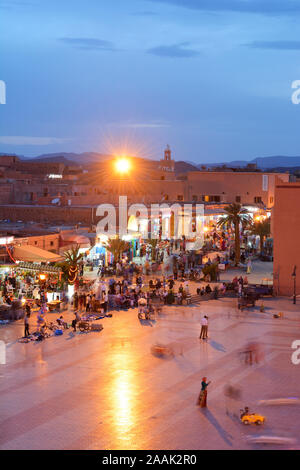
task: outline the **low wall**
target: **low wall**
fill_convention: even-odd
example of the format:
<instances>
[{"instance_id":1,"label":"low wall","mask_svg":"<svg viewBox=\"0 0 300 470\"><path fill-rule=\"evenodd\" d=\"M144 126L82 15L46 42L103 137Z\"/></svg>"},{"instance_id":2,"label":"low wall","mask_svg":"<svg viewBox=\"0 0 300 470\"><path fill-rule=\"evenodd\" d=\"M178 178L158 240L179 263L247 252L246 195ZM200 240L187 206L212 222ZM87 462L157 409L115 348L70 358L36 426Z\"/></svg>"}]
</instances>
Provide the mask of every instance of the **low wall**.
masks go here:
<instances>
[{"instance_id":1,"label":"low wall","mask_svg":"<svg viewBox=\"0 0 300 470\"><path fill-rule=\"evenodd\" d=\"M70 223L75 224L79 222L88 224L89 225L96 222L96 218L95 215L96 209L91 207L70 207L66 206L62 207L58 206L45 206L23 205L0 205L0 219L4 220L7 219L13 222L20 220L25 222L32 221L44 223L57 223L66 224Z\"/></svg>"}]
</instances>

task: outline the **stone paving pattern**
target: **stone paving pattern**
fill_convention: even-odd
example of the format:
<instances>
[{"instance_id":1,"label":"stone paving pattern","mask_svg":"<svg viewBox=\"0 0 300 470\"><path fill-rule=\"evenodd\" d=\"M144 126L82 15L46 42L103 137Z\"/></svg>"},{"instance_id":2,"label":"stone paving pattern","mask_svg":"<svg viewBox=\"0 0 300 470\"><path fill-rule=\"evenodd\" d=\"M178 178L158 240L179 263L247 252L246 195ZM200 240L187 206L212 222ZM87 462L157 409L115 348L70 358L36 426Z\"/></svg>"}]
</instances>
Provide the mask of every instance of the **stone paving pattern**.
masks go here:
<instances>
[{"instance_id":1,"label":"stone paving pattern","mask_svg":"<svg viewBox=\"0 0 300 470\"><path fill-rule=\"evenodd\" d=\"M266 312L262 314L258 308L240 313L236 307L236 298L206 301L198 305L165 307L163 314L151 322L138 321L137 310L113 312L113 317L101 320L104 327L102 332L77 333L73 335L68 329L62 337L52 337L40 343L21 344L15 340L23 334L23 322L0 327L0 339L7 342L7 365L0 365L0 449L243 449L262 448L248 444L247 437L262 434L277 435L296 438L295 448L300 448L300 406L261 407L257 405L259 400L300 395L300 367L291 363L291 342L300 338L300 307L284 299L265 299ZM234 417L226 415L223 388L228 383L242 387L243 400L235 405L237 410L247 404L251 410L263 413L267 419L264 427L244 426ZM259 364L251 366L243 364L238 353L253 338L265 347L265 360ZM196 401L203 375L212 381L208 390L208 407L204 410L197 408ZM167 360L151 355L151 346L157 341L173 347L175 358ZM208 341L199 340L200 320L205 313L209 318ZM283 319L274 319L272 313L284 312ZM56 313L47 314L48 320L56 319Z\"/></svg>"}]
</instances>

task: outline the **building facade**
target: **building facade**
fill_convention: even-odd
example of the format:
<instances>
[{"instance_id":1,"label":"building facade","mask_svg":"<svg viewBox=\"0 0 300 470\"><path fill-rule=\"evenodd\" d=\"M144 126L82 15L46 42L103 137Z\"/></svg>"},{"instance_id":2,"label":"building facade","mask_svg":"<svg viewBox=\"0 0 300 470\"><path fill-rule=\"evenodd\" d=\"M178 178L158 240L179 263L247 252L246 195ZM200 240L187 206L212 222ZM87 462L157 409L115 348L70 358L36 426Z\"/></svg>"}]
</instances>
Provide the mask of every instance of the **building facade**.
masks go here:
<instances>
[{"instance_id":1,"label":"building facade","mask_svg":"<svg viewBox=\"0 0 300 470\"><path fill-rule=\"evenodd\" d=\"M294 280L296 285L296 294L300 295L300 249L299 242L300 220L300 183L277 183L275 191L276 202L273 212L274 259L274 286L275 290L278 295L290 296L294 295ZM296 278L292 276L296 265Z\"/></svg>"}]
</instances>

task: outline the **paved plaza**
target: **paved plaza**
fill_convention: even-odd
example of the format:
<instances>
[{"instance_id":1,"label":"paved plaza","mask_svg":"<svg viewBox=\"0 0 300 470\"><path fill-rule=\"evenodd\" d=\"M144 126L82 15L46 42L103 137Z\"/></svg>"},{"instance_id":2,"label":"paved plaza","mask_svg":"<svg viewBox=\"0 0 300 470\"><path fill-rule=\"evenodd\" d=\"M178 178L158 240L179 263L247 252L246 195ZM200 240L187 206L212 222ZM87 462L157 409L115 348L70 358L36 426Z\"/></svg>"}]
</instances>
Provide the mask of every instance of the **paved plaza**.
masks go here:
<instances>
[{"instance_id":1,"label":"paved plaza","mask_svg":"<svg viewBox=\"0 0 300 470\"><path fill-rule=\"evenodd\" d=\"M164 312L153 321L138 321L137 310L113 312L113 317L101 320L104 327L103 332L71 333L69 329L60 337L51 337L40 343L21 344L15 340L23 334L22 321L0 327L0 339L7 342L7 364L0 366L0 449L243 449L262 448L249 442L248 438L257 435L272 435L296 439L289 447L300 448L299 424L300 420L300 406L259 406L258 401L264 399L300 396L300 367L291 363L291 342L300 338L300 316L299 307L286 300L265 300L265 313L255 310L239 313L236 307L236 299L226 299L202 302L198 305L165 307ZM235 403L236 410L245 405L267 417L263 427L242 425L237 418L225 413L224 385L230 383L242 389L241 403ZM261 342L265 350L265 358L260 364L245 365L239 354L249 340ZM195 405L203 375L210 381L207 409L200 409ZM162 359L151 354L151 346L157 342L170 346L175 353L172 359ZM199 340L200 318L206 313L209 318L209 337L207 341ZM273 313L284 312L283 319L273 319ZM49 320L56 318L57 314L46 314Z\"/></svg>"}]
</instances>

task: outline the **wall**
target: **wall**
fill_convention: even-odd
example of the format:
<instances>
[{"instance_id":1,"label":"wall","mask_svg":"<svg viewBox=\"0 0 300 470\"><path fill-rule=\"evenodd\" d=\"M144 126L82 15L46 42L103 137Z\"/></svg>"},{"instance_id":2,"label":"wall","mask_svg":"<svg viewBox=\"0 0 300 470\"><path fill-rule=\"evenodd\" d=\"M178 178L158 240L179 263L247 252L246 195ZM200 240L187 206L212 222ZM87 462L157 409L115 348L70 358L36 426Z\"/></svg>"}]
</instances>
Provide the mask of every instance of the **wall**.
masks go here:
<instances>
[{"instance_id":1,"label":"wall","mask_svg":"<svg viewBox=\"0 0 300 470\"><path fill-rule=\"evenodd\" d=\"M187 198L192 199L193 195L197 195L200 202L203 195L221 196L221 202L233 203L236 202L236 195L241 197L241 204L255 204L255 197L260 197L265 205L271 208L274 204L274 196L275 178L279 176L282 181L289 181L289 174L284 174L248 172L188 172L187 176L188 190ZM263 190L263 175L268 176L268 185L267 190Z\"/></svg>"},{"instance_id":2,"label":"wall","mask_svg":"<svg viewBox=\"0 0 300 470\"><path fill-rule=\"evenodd\" d=\"M79 222L90 225L93 222L92 207L63 207L19 205L0 205L0 219L2 220L7 219L11 221L16 221L20 220L25 221L33 221L45 223L52 223L65 225L66 223L75 224Z\"/></svg>"},{"instance_id":3,"label":"wall","mask_svg":"<svg viewBox=\"0 0 300 470\"><path fill-rule=\"evenodd\" d=\"M295 264L297 267L297 294L300 294L300 247L299 243L300 223L300 183L290 183L276 186L275 193L276 203L273 210L274 256L274 286L279 295L286 295L291 296L294 292L292 274Z\"/></svg>"},{"instance_id":4,"label":"wall","mask_svg":"<svg viewBox=\"0 0 300 470\"><path fill-rule=\"evenodd\" d=\"M19 238L15 238L16 245L17 244L24 245L29 245L37 247L47 251L52 251L50 252L58 253L59 251L59 233L54 234L34 235L27 236L29 237Z\"/></svg>"}]
</instances>

